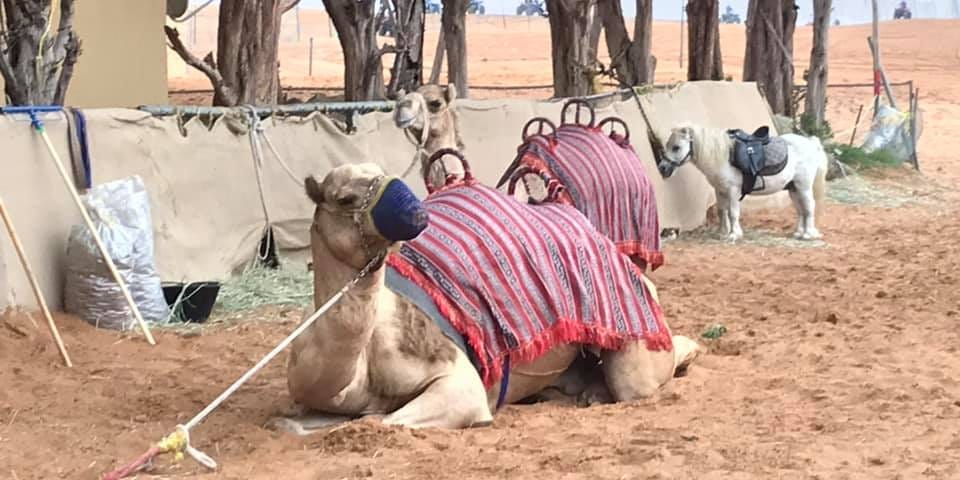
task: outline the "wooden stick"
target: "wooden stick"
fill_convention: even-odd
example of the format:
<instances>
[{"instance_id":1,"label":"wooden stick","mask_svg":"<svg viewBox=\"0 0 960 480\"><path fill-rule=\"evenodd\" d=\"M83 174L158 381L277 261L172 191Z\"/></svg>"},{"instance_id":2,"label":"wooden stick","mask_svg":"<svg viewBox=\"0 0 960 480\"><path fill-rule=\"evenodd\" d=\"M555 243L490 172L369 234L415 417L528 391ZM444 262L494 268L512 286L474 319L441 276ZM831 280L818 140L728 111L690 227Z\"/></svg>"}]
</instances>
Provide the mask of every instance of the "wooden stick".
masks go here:
<instances>
[{"instance_id":1,"label":"wooden stick","mask_svg":"<svg viewBox=\"0 0 960 480\"><path fill-rule=\"evenodd\" d=\"M445 51L445 35L444 30L442 27L439 33L435 56L433 62L431 72L429 79L429 84L436 84L439 82Z\"/></svg>"},{"instance_id":2,"label":"wooden stick","mask_svg":"<svg viewBox=\"0 0 960 480\"><path fill-rule=\"evenodd\" d=\"M51 333L65 364L68 368L72 368L73 364L67 352L57 327L47 305L35 275L29 263L21 242L10 217L2 198L0 198L0 215L16 252L33 291L37 302L46 320Z\"/></svg>"},{"instance_id":3,"label":"wooden stick","mask_svg":"<svg viewBox=\"0 0 960 480\"><path fill-rule=\"evenodd\" d=\"M897 106L884 70L878 59L875 62L876 74L883 87L891 107L897 110ZM878 47L873 38L868 37L868 42L872 51L878 56L879 52ZM879 96L876 97L875 109L878 110L878 104ZM874 117L878 112L875 111Z\"/></svg>"},{"instance_id":4,"label":"wooden stick","mask_svg":"<svg viewBox=\"0 0 960 480\"><path fill-rule=\"evenodd\" d=\"M852 146L855 138L861 117L864 107L861 103L859 108L852 134L851 135L850 141L848 145Z\"/></svg>"},{"instance_id":5,"label":"wooden stick","mask_svg":"<svg viewBox=\"0 0 960 480\"><path fill-rule=\"evenodd\" d=\"M156 343L138 308L129 291L128 287L119 273L112 258L107 250L86 209L83 204L74 184L67 172L45 129L41 127L37 129L58 169L62 179L66 184L70 193L84 220L114 279L118 284L139 326L150 344L155 345Z\"/></svg>"},{"instance_id":6,"label":"wooden stick","mask_svg":"<svg viewBox=\"0 0 960 480\"><path fill-rule=\"evenodd\" d=\"M910 124L912 155L912 161L916 170L919 171L918 157L917 152L917 141L918 139L916 129L917 125L917 121L916 117L918 113L919 92L919 88L912 91L911 97L910 114Z\"/></svg>"}]
</instances>

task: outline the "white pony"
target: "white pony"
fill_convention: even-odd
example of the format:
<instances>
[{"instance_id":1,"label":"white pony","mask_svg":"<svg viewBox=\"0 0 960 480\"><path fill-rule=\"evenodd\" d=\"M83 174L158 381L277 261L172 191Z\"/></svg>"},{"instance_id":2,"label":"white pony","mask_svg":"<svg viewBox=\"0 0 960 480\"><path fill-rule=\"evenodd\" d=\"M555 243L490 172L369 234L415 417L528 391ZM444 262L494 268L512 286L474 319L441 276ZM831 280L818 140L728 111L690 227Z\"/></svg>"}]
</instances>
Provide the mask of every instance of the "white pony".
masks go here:
<instances>
[{"instance_id":1,"label":"white pony","mask_svg":"<svg viewBox=\"0 0 960 480\"><path fill-rule=\"evenodd\" d=\"M716 191L719 221L722 233L731 241L739 240L743 235L739 220L744 174L732 161L736 141L728 130L706 127L690 123L681 123L673 128L666 144L658 168L663 178L669 178L675 170L689 161L699 169ZM780 170L767 176L762 170L756 177L754 187L749 194L766 195L788 190L797 212L798 218L794 238L805 240L821 239L822 235L815 225L815 215L817 203L822 202L825 190L825 178L828 166L827 156L818 138L791 134L779 136L786 144L786 162Z\"/></svg>"}]
</instances>

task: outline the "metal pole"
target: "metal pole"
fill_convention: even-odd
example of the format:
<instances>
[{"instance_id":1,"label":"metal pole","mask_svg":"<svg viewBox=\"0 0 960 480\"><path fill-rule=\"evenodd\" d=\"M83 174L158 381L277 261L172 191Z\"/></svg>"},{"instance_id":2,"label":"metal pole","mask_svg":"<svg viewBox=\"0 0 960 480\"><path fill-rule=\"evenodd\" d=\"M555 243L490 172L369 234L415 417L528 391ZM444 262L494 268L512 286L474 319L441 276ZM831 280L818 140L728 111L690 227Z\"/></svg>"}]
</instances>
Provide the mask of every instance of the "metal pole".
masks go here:
<instances>
[{"instance_id":1,"label":"metal pole","mask_svg":"<svg viewBox=\"0 0 960 480\"><path fill-rule=\"evenodd\" d=\"M300 11L300 7L301 6L297 5L295 10L296 28L296 34L297 42L301 42L301 26Z\"/></svg>"},{"instance_id":2,"label":"metal pole","mask_svg":"<svg viewBox=\"0 0 960 480\"><path fill-rule=\"evenodd\" d=\"M685 2L681 2L680 30L680 43L679 66L683 70L684 50L684 32L683 28L685 15Z\"/></svg>"},{"instance_id":3,"label":"metal pole","mask_svg":"<svg viewBox=\"0 0 960 480\"><path fill-rule=\"evenodd\" d=\"M195 45L197 42L197 31L198 25L196 16L193 16L191 22L191 44Z\"/></svg>"},{"instance_id":4,"label":"metal pole","mask_svg":"<svg viewBox=\"0 0 960 480\"><path fill-rule=\"evenodd\" d=\"M871 44L873 48L874 88L874 117L875 119L879 108L879 103L881 83L880 62L879 24L879 9L877 0L871 0L872 10L872 40Z\"/></svg>"},{"instance_id":5,"label":"metal pole","mask_svg":"<svg viewBox=\"0 0 960 480\"><path fill-rule=\"evenodd\" d=\"M313 69L314 47L314 38L310 36L309 43L309 51L308 72L308 76L313 77Z\"/></svg>"},{"instance_id":6,"label":"metal pole","mask_svg":"<svg viewBox=\"0 0 960 480\"><path fill-rule=\"evenodd\" d=\"M304 115L316 112L326 113L331 112L355 112L359 113L380 112L388 112L393 110L396 102L390 101L369 101L367 102L340 102L295 104L266 107L254 107L256 114L264 116L278 113ZM238 107L185 106L157 105L141 105L138 109L158 116L187 115L222 115L226 113L237 111ZM243 109L248 112L250 108Z\"/></svg>"}]
</instances>

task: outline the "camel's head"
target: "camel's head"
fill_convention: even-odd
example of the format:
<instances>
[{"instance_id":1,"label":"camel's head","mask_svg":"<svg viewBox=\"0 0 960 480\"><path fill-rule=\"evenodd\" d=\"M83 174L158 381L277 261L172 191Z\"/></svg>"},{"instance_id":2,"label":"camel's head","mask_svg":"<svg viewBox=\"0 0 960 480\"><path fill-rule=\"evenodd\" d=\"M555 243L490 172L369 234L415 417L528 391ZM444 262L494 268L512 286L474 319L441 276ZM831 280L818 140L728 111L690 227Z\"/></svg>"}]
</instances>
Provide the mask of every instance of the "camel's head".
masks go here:
<instances>
[{"instance_id":1,"label":"camel's head","mask_svg":"<svg viewBox=\"0 0 960 480\"><path fill-rule=\"evenodd\" d=\"M403 181L395 177L386 176L381 168L374 163L344 165L334 168L319 182L312 176L305 178L306 193L316 205L312 236L312 242L322 241L336 259L360 270L375 258L381 260L373 269L379 269L387 251L397 243L415 238L428 226L428 214L419 200Z\"/></svg>"},{"instance_id":2,"label":"camel's head","mask_svg":"<svg viewBox=\"0 0 960 480\"><path fill-rule=\"evenodd\" d=\"M398 95L398 100L394 114L394 120L397 127L403 129L411 129L421 132L429 125L445 125L444 118L456 97L456 87L452 84L445 86L431 84L422 86L413 92L407 93L401 90Z\"/></svg>"},{"instance_id":3,"label":"camel's head","mask_svg":"<svg viewBox=\"0 0 960 480\"><path fill-rule=\"evenodd\" d=\"M694 137L693 129L687 125L682 125L672 129L671 134L664 147L663 157L661 159L658 166L659 171L664 178L668 178L673 174L675 170L683 165L692 158Z\"/></svg>"}]
</instances>

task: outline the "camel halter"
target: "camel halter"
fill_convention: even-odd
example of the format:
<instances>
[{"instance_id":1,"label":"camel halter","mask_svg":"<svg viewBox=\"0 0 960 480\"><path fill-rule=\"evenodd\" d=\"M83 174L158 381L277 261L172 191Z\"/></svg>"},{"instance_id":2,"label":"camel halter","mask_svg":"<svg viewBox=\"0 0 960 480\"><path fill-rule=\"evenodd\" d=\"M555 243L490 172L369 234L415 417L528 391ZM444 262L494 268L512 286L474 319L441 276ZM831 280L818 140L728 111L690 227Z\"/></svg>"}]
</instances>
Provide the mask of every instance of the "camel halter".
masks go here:
<instances>
[{"instance_id":1,"label":"camel halter","mask_svg":"<svg viewBox=\"0 0 960 480\"><path fill-rule=\"evenodd\" d=\"M343 211L334 211L324 208L329 214L340 217L352 218L354 226L358 234L365 255L368 260L383 253L374 253L369 235L365 232L364 223L370 221L381 237L391 241L405 241L414 238L425 228L428 217L419 200L400 178L393 176L379 175L370 182L359 207ZM322 233L315 217L312 228L318 233Z\"/></svg>"}]
</instances>

